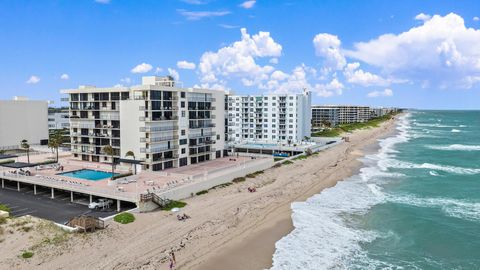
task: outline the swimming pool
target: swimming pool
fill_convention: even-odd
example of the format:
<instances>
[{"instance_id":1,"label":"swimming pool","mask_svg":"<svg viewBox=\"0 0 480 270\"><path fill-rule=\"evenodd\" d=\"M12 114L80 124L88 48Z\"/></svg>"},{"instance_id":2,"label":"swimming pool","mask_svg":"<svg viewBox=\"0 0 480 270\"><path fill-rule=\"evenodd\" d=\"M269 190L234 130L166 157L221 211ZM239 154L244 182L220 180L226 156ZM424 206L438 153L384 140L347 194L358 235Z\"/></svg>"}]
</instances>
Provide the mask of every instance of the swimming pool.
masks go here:
<instances>
[{"instance_id":1,"label":"swimming pool","mask_svg":"<svg viewBox=\"0 0 480 270\"><path fill-rule=\"evenodd\" d=\"M112 177L112 173L108 172L93 170L87 169L83 169L81 170L73 171L57 174L60 175L76 178L88 180L93 181L97 181ZM119 174L115 174L113 175L117 175Z\"/></svg>"}]
</instances>

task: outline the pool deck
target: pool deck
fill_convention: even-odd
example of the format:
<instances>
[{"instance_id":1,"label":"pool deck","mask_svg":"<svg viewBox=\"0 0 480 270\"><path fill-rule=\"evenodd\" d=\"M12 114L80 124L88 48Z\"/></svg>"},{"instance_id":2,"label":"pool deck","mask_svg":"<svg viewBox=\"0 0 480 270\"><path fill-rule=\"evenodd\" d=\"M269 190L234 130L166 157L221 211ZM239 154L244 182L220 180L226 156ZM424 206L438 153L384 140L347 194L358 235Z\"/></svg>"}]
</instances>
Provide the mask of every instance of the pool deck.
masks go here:
<instances>
[{"instance_id":1,"label":"pool deck","mask_svg":"<svg viewBox=\"0 0 480 270\"><path fill-rule=\"evenodd\" d=\"M29 169L31 176L12 174L15 169L0 167L0 177L3 185L3 180L16 181L19 191L22 183L35 186L37 185L51 188L54 197L54 190L58 189L72 192L72 201L75 192L90 195L90 200L94 196L136 203L139 201L139 194L150 192L161 196L171 194L171 190L178 190L186 186L192 186L198 182L207 181L220 175L227 175L233 172L250 173L249 168L254 169L256 164L267 164L267 161L273 163L271 156L253 159L249 156L241 156L237 157L225 157L197 164L155 172L142 171L134 175L112 181L108 179L95 181L59 175L62 171L50 169L37 170L33 167ZM70 153L62 153L58 162L65 168L62 173L84 169L98 170L107 172L111 172L111 164L86 162L73 159ZM39 155L31 156L29 162L34 163L45 161L52 157L51 152ZM131 167L116 166L115 173L128 173ZM27 162L27 157L18 157L17 162Z\"/></svg>"}]
</instances>

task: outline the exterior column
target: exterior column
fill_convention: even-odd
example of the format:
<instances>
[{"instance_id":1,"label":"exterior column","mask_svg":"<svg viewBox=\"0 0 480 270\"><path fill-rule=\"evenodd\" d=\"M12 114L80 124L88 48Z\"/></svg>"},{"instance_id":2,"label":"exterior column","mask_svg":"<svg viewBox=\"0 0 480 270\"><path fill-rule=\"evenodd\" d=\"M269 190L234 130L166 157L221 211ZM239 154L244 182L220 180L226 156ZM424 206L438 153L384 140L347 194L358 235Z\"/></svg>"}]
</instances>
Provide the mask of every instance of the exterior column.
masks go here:
<instances>
[{"instance_id":1,"label":"exterior column","mask_svg":"<svg viewBox=\"0 0 480 270\"><path fill-rule=\"evenodd\" d=\"M71 201L73 204L73 192L72 190L70 196L71 194L70 198L71 196Z\"/></svg>"},{"instance_id":2,"label":"exterior column","mask_svg":"<svg viewBox=\"0 0 480 270\"><path fill-rule=\"evenodd\" d=\"M117 200L117 212L120 212L121 210L121 201L119 200Z\"/></svg>"},{"instance_id":3,"label":"exterior column","mask_svg":"<svg viewBox=\"0 0 480 270\"><path fill-rule=\"evenodd\" d=\"M34 195L38 194L37 193L37 187L35 183L34 185Z\"/></svg>"},{"instance_id":4,"label":"exterior column","mask_svg":"<svg viewBox=\"0 0 480 270\"><path fill-rule=\"evenodd\" d=\"M17 181L17 190L20 191L20 183L21 182Z\"/></svg>"},{"instance_id":5,"label":"exterior column","mask_svg":"<svg viewBox=\"0 0 480 270\"><path fill-rule=\"evenodd\" d=\"M4 179L1 180L2 190L4 187Z\"/></svg>"},{"instance_id":6,"label":"exterior column","mask_svg":"<svg viewBox=\"0 0 480 270\"><path fill-rule=\"evenodd\" d=\"M91 204L93 201L92 195L89 195L89 200Z\"/></svg>"},{"instance_id":7,"label":"exterior column","mask_svg":"<svg viewBox=\"0 0 480 270\"><path fill-rule=\"evenodd\" d=\"M51 188L51 199L54 199L54 188Z\"/></svg>"}]
</instances>

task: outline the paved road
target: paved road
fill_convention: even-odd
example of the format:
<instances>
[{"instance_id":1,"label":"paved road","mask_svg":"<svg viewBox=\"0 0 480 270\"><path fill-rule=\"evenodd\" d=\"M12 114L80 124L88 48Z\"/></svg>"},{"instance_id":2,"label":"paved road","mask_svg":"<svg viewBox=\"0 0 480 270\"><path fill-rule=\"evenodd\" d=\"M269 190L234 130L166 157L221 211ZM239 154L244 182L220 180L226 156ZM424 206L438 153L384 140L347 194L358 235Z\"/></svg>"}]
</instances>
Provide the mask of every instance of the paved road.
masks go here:
<instances>
[{"instance_id":1,"label":"paved road","mask_svg":"<svg viewBox=\"0 0 480 270\"><path fill-rule=\"evenodd\" d=\"M50 199L51 193L45 189L37 189L37 195L34 195L32 189L27 187L23 188L19 191L11 187L5 187L4 189L0 188L0 204L6 204L11 210L11 215L17 217L29 215L53 221L59 223L64 224L73 217L84 214L86 214L98 217L105 217L113 215L117 212L113 210L101 211L91 210L85 205L70 202L70 196L68 193L64 193L57 191L55 193L55 199Z\"/></svg>"}]
</instances>

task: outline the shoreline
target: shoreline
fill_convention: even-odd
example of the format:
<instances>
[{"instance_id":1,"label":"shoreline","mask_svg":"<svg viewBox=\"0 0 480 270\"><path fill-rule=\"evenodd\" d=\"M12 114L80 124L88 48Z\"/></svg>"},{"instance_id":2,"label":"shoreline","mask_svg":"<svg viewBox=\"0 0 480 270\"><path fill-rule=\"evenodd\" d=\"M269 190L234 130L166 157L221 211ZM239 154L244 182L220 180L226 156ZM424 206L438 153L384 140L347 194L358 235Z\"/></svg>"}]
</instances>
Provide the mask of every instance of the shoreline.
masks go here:
<instances>
[{"instance_id":1,"label":"shoreline","mask_svg":"<svg viewBox=\"0 0 480 270\"><path fill-rule=\"evenodd\" d=\"M266 227L256 230L252 235L235 242L227 247L221 252L210 258L204 263L192 268L197 270L246 269L268 269L272 266L273 260L273 255L276 250L275 243L291 233L295 228L293 225L291 208L289 206L289 211L284 212L280 219L274 223ZM325 186L318 190L312 191L308 196L303 196L299 199L291 202L306 201L307 199L320 193L325 189L335 186L340 181L344 181L358 173L364 164L358 159L376 152L380 149L379 140L396 135L396 123L398 116L394 119L383 123L378 129L383 128L387 124L387 129L381 134L375 137L373 142L365 144L362 148L355 151L359 151L357 159L350 161L354 163L350 165L349 172L345 174L343 178L338 179L329 185ZM250 258L246 262L245 258Z\"/></svg>"},{"instance_id":2,"label":"shoreline","mask_svg":"<svg viewBox=\"0 0 480 270\"><path fill-rule=\"evenodd\" d=\"M27 233L9 235L4 243L16 244L6 252L0 255L0 268L17 269L66 269L168 269L167 252L174 249L177 260L176 269L198 269L202 270L231 269L262 269L271 267L275 244L278 240L292 231L291 202L304 201L324 189L330 187L356 173L363 164L357 159L365 155L366 146L373 145L382 137L394 130L396 120L388 120L377 128L359 130L349 135L350 141L325 150L314 156L277 168L270 168L254 178L247 178L245 182L209 191L207 194L186 199L187 205L182 211L192 217L189 221L179 222L175 213L162 211L137 214L135 222L125 225L111 222L105 230L90 234L73 234L55 245L41 244L33 250L36 255L27 260L18 259L19 250L26 250L37 244L35 238L28 240L29 235L37 235L35 229ZM257 192L251 193L246 190L251 186L256 186Z\"/></svg>"}]
</instances>

